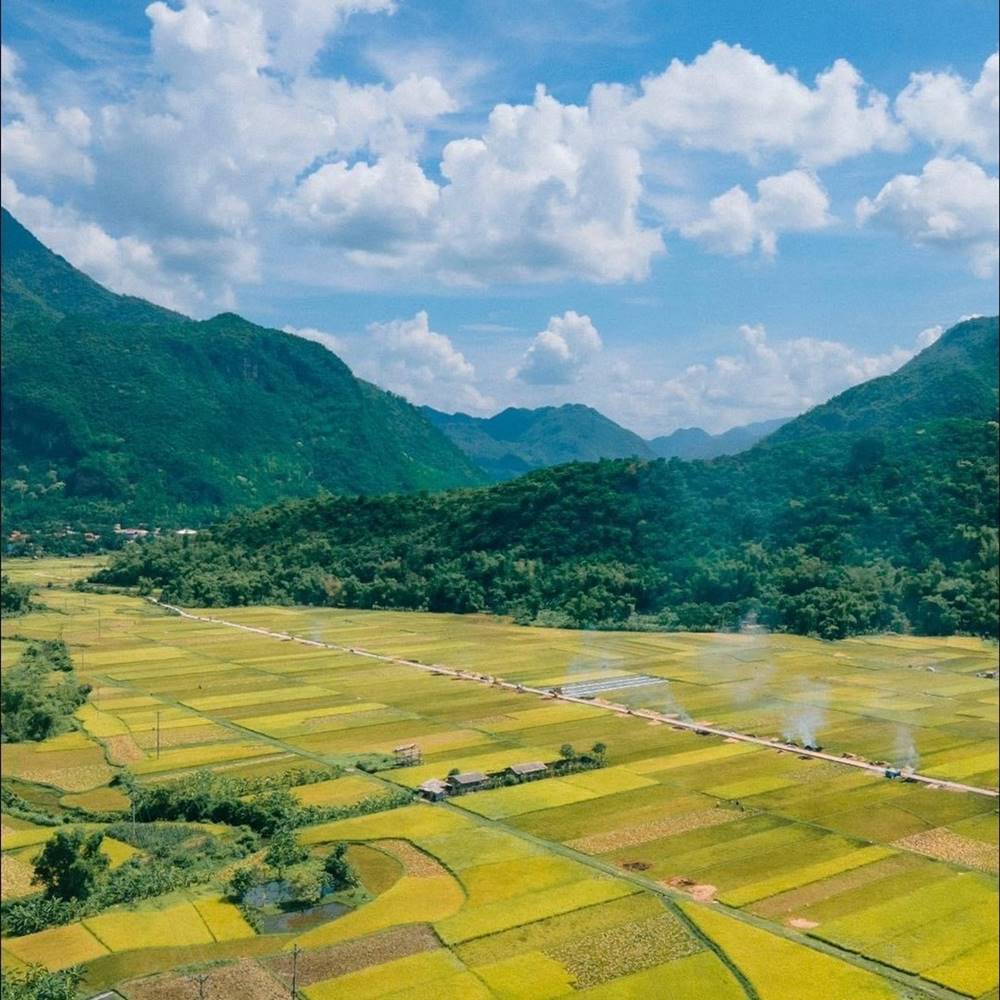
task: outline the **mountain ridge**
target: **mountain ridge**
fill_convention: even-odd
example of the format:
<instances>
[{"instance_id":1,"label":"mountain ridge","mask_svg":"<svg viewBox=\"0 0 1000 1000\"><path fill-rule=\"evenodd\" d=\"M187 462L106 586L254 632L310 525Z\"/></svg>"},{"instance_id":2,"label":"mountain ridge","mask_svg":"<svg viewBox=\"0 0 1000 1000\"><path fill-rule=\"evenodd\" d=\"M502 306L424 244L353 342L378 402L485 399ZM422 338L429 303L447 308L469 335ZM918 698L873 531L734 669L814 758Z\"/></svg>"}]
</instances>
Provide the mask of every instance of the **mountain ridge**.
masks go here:
<instances>
[{"instance_id":1,"label":"mountain ridge","mask_svg":"<svg viewBox=\"0 0 1000 1000\"><path fill-rule=\"evenodd\" d=\"M286 502L229 519L185 548L171 540L133 548L96 577L105 583L158 585L167 599L180 604L293 603L507 614L522 622L578 627L726 630L751 616L765 627L833 638L882 630L996 635L997 537L996 317L961 324L899 372L838 397L839 426L825 430L822 406L789 423L783 437L707 463L628 458L550 467L489 487L427 495L356 499L335 497ZM956 381L981 387L957 413L951 395Z\"/></svg>"},{"instance_id":2,"label":"mountain ridge","mask_svg":"<svg viewBox=\"0 0 1000 1000\"><path fill-rule=\"evenodd\" d=\"M323 346L281 331L267 329L229 312L199 322L146 302L110 292L49 250L3 210L3 374L4 524L45 535L66 524L108 531L116 520L180 527L217 520L237 508L330 490L348 493L404 492L483 483L483 474L408 402L355 378L346 364Z\"/></svg>"}]
</instances>

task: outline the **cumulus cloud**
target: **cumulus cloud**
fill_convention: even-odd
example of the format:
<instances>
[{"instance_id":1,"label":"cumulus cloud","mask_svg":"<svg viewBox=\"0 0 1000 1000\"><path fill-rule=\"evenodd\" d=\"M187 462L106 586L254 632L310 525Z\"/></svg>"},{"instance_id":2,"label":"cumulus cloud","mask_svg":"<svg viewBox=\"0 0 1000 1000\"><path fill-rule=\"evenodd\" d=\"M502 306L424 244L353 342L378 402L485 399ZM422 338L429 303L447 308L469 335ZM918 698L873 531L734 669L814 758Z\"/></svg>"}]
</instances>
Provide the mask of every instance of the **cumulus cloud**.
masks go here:
<instances>
[{"instance_id":1,"label":"cumulus cloud","mask_svg":"<svg viewBox=\"0 0 1000 1000\"><path fill-rule=\"evenodd\" d=\"M802 337L772 343L763 325L747 325L739 327L739 350L718 356L706 364L691 365L679 374L663 380L622 366L610 373L611 394L607 406L621 421L650 435L667 432L679 426L700 426L714 433L757 420L795 415L823 402L850 386L894 371L939 336L942 328L933 326L918 333L911 347L896 346L884 352L871 354L837 340Z\"/></svg>"},{"instance_id":2,"label":"cumulus cloud","mask_svg":"<svg viewBox=\"0 0 1000 1000\"><path fill-rule=\"evenodd\" d=\"M567 311L561 316L551 317L545 330L539 332L517 366L509 373L512 379L535 385L564 385L578 380L584 367L602 348L602 341L589 316Z\"/></svg>"},{"instance_id":3,"label":"cumulus cloud","mask_svg":"<svg viewBox=\"0 0 1000 1000\"><path fill-rule=\"evenodd\" d=\"M663 73L643 79L641 96L629 107L629 114L639 125L671 137L690 148L737 154L752 158L768 153L784 152L812 167L826 166L875 149L899 150L906 144L906 133L892 117L887 96L867 86L858 71L846 60L838 59L809 86L741 46L717 42L688 64L675 58Z\"/></svg>"},{"instance_id":4,"label":"cumulus cloud","mask_svg":"<svg viewBox=\"0 0 1000 1000\"><path fill-rule=\"evenodd\" d=\"M978 80L970 82L953 73L916 73L911 75L909 84L898 96L895 103L896 113L912 134L950 153L962 150L987 163L996 163L999 155L998 123L1000 117L1000 56L995 52L986 60Z\"/></svg>"},{"instance_id":5,"label":"cumulus cloud","mask_svg":"<svg viewBox=\"0 0 1000 1000\"><path fill-rule=\"evenodd\" d=\"M114 237L96 223L82 218L72 209L56 205L43 196L23 194L11 178L4 176L0 179L0 193L4 205L45 244L115 292L139 296L180 311L197 311L204 303L205 293L198 283L172 273L149 243L132 236Z\"/></svg>"},{"instance_id":6,"label":"cumulus cloud","mask_svg":"<svg viewBox=\"0 0 1000 1000\"><path fill-rule=\"evenodd\" d=\"M333 334L314 327L297 327L290 325L283 325L282 331L320 344L339 356L347 349L344 340Z\"/></svg>"},{"instance_id":7,"label":"cumulus cloud","mask_svg":"<svg viewBox=\"0 0 1000 1000\"><path fill-rule=\"evenodd\" d=\"M362 161L349 166L343 161L324 165L304 179L292 197L279 201L277 208L301 226L328 242L356 248L362 245L368 253L392 250L425 238L429 217L439 199L439 188L426 177L417 163L398 155L390 155L371 165Z\"/></svg>"},{"instance_id":8,"label":"cumulus cloud","mask_svg":"<svg viewBox=\"0 0 1000 1000\"><path fill-rule=\"evenodd\" d=\"M702 244L712 251L732 255L750 254L756 246L768 257L775 256L779 234L783 232L803 232L821 229L830 224L829 198L817 179L806 171L795 170L781 175L765 178L757 183L758 196L755 202L740 185L711 200L707 216L682 227L682 234Z\"/></svg>"},{"instance_id":9,"label":"cumulus cloud","mask_svg":"<svg viewBox=\"0 0 1000 1000\"><path fill-rule=\"evenodd\" d=\"M453 410L465 408L478 412L490 409L494 403L475 386L476 376L475 368L453 344L448 337L430 329L427 311L420 310L410 319L397 319L368 325L368 343L348 346L348 358L356 360L359 370L377 380L378 384L404 396L412 402Z\"/></svg>"},{"instance_id":10,"label":"cumulus cloud","mask_svg":"<svg viewBox=\"0 0 1000 1000\"><path fill-rule=\"evenodd\" d=\"M88 153L91 137L91 119L83 109L75 106L58 106L49 113L25 88L20 77L21 63L16 53L6 45L0 45L0 79L3 85L3 123L0 130L5 171L29 174L38 182L46 185L53 180L68 179L87 184L94 179L94 165Z\"/></svg>"},{"instance_id":11,"label":"cumulus cloud","mask_svg":"<svg viewBox=\"0 0 1000 1000\"><path fill-rule=\"evenodd\" d=\"M250 0L187 0L177 8L158 1L146 8L151 24L151 60L149 78L126 100L89 109L59 108L43 112L39 100L16 87L5 87L4 166L20 191L45 195L45 179L55 173L71 174L74 184L62 187L61 200L83 224L117 231L150 247L164 271L173 271L179 283L199 285L195 299L217 306L232 301L232 286L258 279L261 250L275 230L271 224L282 197L295 206L299 179L317 169L331 168L301 193L304 199L316 189L321 204L298 206L303 214L313 210L312 226L326 222L345 233L353 223L359 232L374 218L382 225L402 208L406 162L421 143L426 125L456 107L439 80L409 76L392 85L361 85L311 72L318 53L350 13L392 11L388 0L298 0L289 7ZM17 56L4 52L5 74L16 81Z\"/></svg>"},{"instance_id":12,"label":"cumulus cloud","mask_svg":"<svg viewBox=\"0 0 1000 1000\"><path fill-rule=\"evenodd\" d=\"M901 174L886 183L874 199L863 197L856 205L856 215L859 225L871 223L895 231L913 244L954 250L967 255L974 274L989 278L997 264L1000 205L1000 183L997 178L988 176L980 166L961 157L948 159L936 158L927 163L920 175Z\"/></svg>"}]
</instances>

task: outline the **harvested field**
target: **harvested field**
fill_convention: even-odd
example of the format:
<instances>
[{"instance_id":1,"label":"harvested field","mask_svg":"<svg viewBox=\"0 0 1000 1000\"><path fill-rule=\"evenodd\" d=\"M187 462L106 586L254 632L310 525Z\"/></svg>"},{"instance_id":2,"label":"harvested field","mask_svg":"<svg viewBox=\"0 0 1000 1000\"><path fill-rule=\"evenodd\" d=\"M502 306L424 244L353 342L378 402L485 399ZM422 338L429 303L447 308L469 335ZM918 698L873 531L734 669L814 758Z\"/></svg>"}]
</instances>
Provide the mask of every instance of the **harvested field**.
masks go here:
<instances>
[{"instance_id":1,"label":"harvested field","mask_svg":"<svg viewBox=\"0 0 1000 1000\"><path fill-rule=\"evenodd\" d=\"M145 755L131 735L116 735L107 737L103 741L106 749L109 762L114 765L123 766L128 765L136 761L144 759Z\"/></svg>"},{"instance_id":2,"label":"harvested field","mask_svg":"<svg viewBox=\"0 0 1000 1000\"><path fill-rule=\"evenodd\" d=\"M402 840L382 840L374 842L374 846L396 858L402 865L408 876L427 878L439 876L446 873L437 860L408 841Z\"/></svg>"},{"instance_id":3,"label":"harvested field","mask_svg":"<svg viewBox=\"0 0 1000 1000\"><path fill-rule=\"evenodd\" d=\"M411 955L440 948L440 943L429 925L417 924L395 928L333 946L302 952L298 960L298 981L305 986L322 980L334 978L372 966L379 965ZM292 961L288 952L263 960L262 964L283 981L290 980Z\"/></svg>"},{"instance_id":4,"label":"harvested field","mask_svg":"<svg viewBox=\"0 0 1000 1000\"><path fill-rule=\"evenodd\" d=\"M624 848L638 846L661 838L728 823L754 815L749 811L738 811L725 808L715 808L686 813L661 820L622 829L575 839L566 842L567 846L587 854L602 854Z\"/></svg>"},{"instance_id":5,"label":"harvested field","mask_svg":"<svg viewBox=\"0 0 1000 1000\"><path fill-rule=\"evenodd\" d=\"M249 959L244 959L222 967L201 969L208 977L205 986L205 996L218 1000L285 1000L289 993L284 983L280 983L256 962ZM172 973L164 976L157 976L125 983L121 986L128 1000L196 1000L199 996L199 985L189 974Z\"/></svg>"},{"instance_id":6,"label":"harvested field","mask_svg":"<svg viewBox=\"0 0 1000 1000\"><path fill-rule=\"evenodd\" d=\"M541 920L485 937L468 941L456 947L455 951L464 962L471 967L495 963L514 955L536 950L548 952L562 945L605 930L638 922L660 915L663 911L662 903L649 894L637 894Z\"/></svg>"},{"instance_id":7,"label":"harvested field","mask_svg":"<svg viewBox=\"0 0 1000 1000\"><path fill-rule=\"evenodd\" d=\"M547 952L553 958L562 963L575 979L575 987L579 989L595 986L616 978L699 952L703 947L677 918L665 912L644 921L623 925L585 937Z\"/></svg>"},{"instance_id":8,"label":"harvested field","mask_svg":"<svg viewBox=\"0 0 1000 1000\"><path fill-rule=\"evenodd\" d=\"M1000 868L1000 855L997 846L963 836L945 828L937 828L906 837L895 842L893 846L923 854L930 857L997 875Z\"/></svg>"},{"instance_id":9,"label":"harvested field","mask_svg":"<svg viewBox=\"0 0 1000 1000\"><path fill-rule=\"evenodd\" d=\"M33 865L21 859L5 853L0 860L0 883L2 883L2 896L3 900L19 898L39 891L39 886L31 884L34 874Z\"/></svg>"}]
</instances>

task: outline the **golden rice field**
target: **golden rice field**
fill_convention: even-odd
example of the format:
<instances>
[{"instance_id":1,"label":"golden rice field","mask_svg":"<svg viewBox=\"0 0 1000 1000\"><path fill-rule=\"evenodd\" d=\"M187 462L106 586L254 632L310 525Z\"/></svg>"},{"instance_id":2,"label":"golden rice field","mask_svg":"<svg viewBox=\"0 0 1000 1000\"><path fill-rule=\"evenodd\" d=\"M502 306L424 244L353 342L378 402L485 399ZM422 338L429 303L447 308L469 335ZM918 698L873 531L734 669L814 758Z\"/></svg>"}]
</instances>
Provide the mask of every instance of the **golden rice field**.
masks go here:
<instances>
[{"instance_id":1,"label":"golden rice field","mask_svg":"<svg viewBox=\"0 0 1000 1000\"><path fill-rule=\"evenodd\" d=\"M302 828L298 840L311 849L347 840L372 899L344 915L298 933L257 934L216 885L177 892L2 943L5 961L86 967L85 996L116 985L126 1000L181 995L177 969L209 964L222 996L251 996L230 983L257 983L263 996L286 995L290 948L302 948L302 995L314 1000L331 997L631 998L651 996L763 1000L997 997L997 799L885 779L880 775L621 715L595 705L568 704L390 662L168 615L133 596L73 592L87 560L9 562L10 575L37 584L48 609L4 624L4 663L16 663L24 638L63 637L92 692L74 731L44 743L3 746L4 777L21 796L52 809L128 807L111 780L126 765L140 782L166 782L201 768L248 776L317 763L345 766L343 777L293 789L303 805L340 806L460 770L494 771L525 760L556 761L561 747L606 744L608 767ZM791 737L986 788L997 788L997 681L976 675L996 668L997 648L969 638L872 637L829 644L793 636L599 633L523 628L493 618L323 609L241 608L207 612L222 620L540 687L642 675L657 682L608 692L607 699L758 735ZM31 861L53 829L3 816L4 898L30 893ZM422 763L370 775L353 769L358 759L416 742Z\"/></svg>"}]
</instances>

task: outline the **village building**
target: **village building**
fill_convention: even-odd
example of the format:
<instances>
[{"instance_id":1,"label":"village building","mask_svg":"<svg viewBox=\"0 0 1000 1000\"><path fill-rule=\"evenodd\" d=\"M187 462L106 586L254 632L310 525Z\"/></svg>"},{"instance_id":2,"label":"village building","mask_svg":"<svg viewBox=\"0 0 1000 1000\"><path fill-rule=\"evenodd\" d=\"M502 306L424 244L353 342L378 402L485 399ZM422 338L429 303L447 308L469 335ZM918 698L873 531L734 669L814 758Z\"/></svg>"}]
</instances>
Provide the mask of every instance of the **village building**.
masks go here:
<instances>
[{"instance_id":1,"label":"village building","mask_svg":"<svg viewBox=\"0 0 1000 1000\"><path fill-rule=\"evenodd\" d=\"M424 782L418 786L418 790L423 797L429 801L435 802L443 800L447 796L449 789L447 784L439 779L432 778Z\"/></svg>"},{"instance_id":2,"label":"village building","mask_svg":"<svg viewBox=\"0 0 1000 1000\"><path fill-rule=\"evenodd\" d=\"M487 776L480 772L467 772L448 776L447 781L449 791L455 794L463 794L466 792L478 790L485 786L488 781Z\"/></svg>"},{"instance_id":3,"label":"village building","mask_svg":"<svg viewBox=\"0 0 1000 1000\"><path fill-rule=\"evenodd\" d=\"M548 770L547 764L539 761L534 761L511 765L506 769L506 773L515 777L520 781L527 781L536 779L543 776Z\"/></svg>"}]
</instances>

